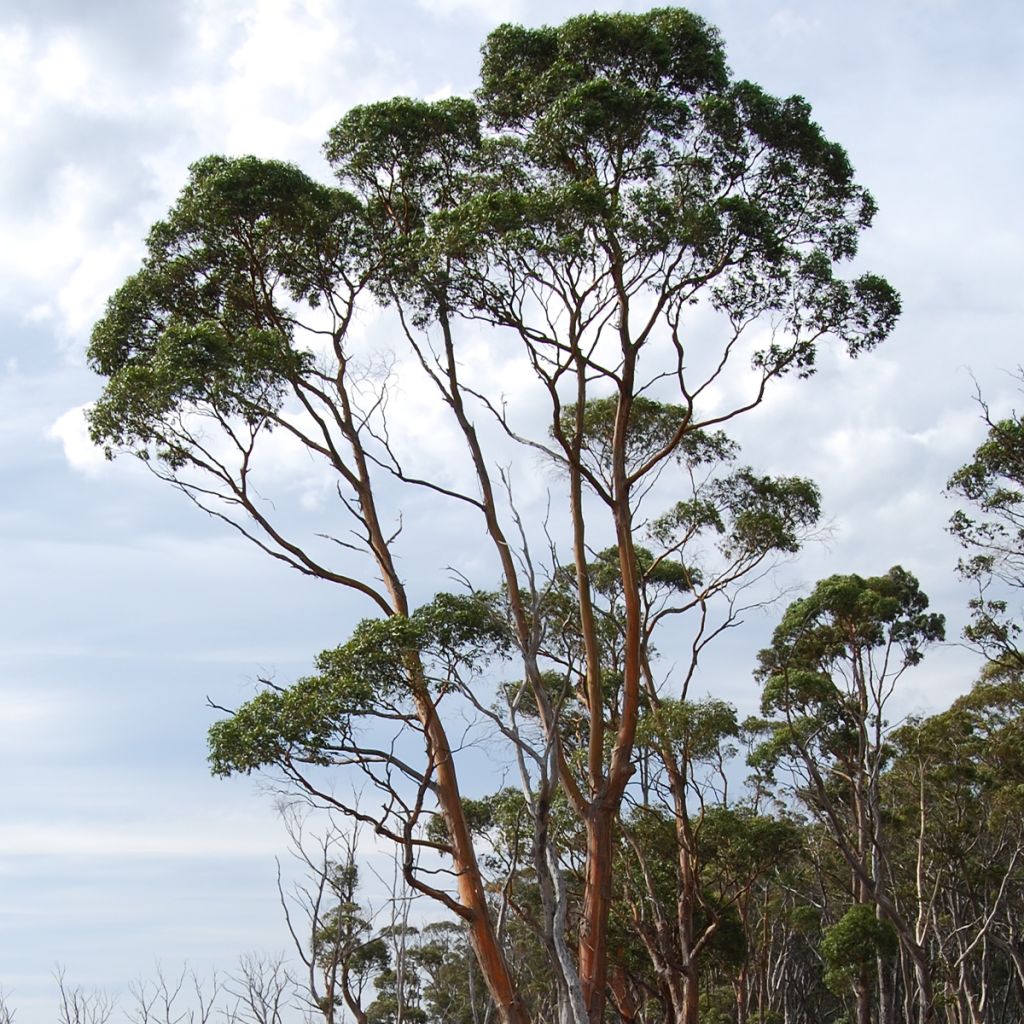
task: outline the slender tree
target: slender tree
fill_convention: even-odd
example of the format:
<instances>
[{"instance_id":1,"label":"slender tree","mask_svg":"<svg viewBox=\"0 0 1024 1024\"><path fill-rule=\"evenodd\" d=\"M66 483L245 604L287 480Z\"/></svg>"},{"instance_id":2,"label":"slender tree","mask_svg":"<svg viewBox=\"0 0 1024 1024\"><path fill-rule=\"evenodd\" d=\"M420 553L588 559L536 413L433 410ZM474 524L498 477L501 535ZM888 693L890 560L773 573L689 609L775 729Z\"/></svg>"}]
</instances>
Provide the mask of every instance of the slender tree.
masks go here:
<instances>
[{"instance_id":1,"label":"slender tree","mask_svg":"<svg viewBox=\"0 0 1024 1024\"><path fill-rule=\"evenodd\" d=\"M985 440L976 450L972 459L953 474L947 486L951 494L970 503L970 507L958 509L950 519L950 531L970 554L959 562L960 576L975 585L976 593L970 603L972 621L965 630L965 637L992 660L1007 662L1019 669L1024 666L1024 656L1019 645L1021 630L1019 610L1011 607L1007 598L1016 598L1024 584L1024 422L1016 413L998 420L992 418L988 405L979 398L987 433Z\"/></svg>"},{"instance_id":2,"label":"slender tree","mask_svg":"<svg viewBox=\"0 0 1024 1024\"><path fill-rule=\"evenodd\" d=\"M782 764L795 774L796 792L826 826L851 872L851 896L855 905L829 937L835 976L847 971L855 988L858 1024L868 1024L872 1015L868 948L884 940L884 931L875 932L858 907L866 907L895 930L914 965L917 980L920 1024L933 1020L934 997L926 937L930 922L921 905L915 918L902 913L894 900L890 878L890 845L881 803L881 780L889 756L887 706L903 672L919 663L927 646L944 637L944 617L927 611L928 601L914 577L899 566L880 577L834 576L820 582L809 596L791 604L774 634L772 646L760 652L758 675L763 684L762 712L770 716L762 726L768 737L756 755L760 764Z\"/></svg>"},{"instance_id":3,"label":"slender tree","mask_svg":"<svg viewBox=\"0 0 1024 1024\"><path fill-rule=\"evenodd\" d=\"M999 992L1013 986L1024 963L1016 944L1024 880L1024 812L1021 795L1024 736L1021 714L1024 709L1024 685L1016 671L998 673L991 672L948 709L902 727L894 737L898 754L884 782L884 793L893 825L904 833L892 846L902 854L896 862L898 884L913 892L915 874L922 874L934 924L929 937L951 1020L971 1024L994 1019Z\"/></svg>"}]
</instances>

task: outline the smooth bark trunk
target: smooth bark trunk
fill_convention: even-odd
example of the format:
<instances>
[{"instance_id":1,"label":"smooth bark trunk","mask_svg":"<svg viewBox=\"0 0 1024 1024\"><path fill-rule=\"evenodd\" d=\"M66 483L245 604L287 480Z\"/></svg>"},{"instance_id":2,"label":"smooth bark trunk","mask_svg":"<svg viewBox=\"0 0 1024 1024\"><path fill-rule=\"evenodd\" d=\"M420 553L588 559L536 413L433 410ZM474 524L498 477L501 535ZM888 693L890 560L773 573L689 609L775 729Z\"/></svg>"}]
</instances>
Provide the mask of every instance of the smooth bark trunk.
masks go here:
<instances>
[{"instance_id":1,"label":"smooth bark trunk","mask_svg":"<svg viewBox=\"0 0 1024 1024\"><path fill-rule=\"evenodd\" d=\"M602 1024L604 1011L608 966L608 921L611 901L612 834L612 810L599 806L593 809L587 823L587 853L583 910L580 924L579 967L583 998L591 1024Z\"/></svg>"}]
</instances>

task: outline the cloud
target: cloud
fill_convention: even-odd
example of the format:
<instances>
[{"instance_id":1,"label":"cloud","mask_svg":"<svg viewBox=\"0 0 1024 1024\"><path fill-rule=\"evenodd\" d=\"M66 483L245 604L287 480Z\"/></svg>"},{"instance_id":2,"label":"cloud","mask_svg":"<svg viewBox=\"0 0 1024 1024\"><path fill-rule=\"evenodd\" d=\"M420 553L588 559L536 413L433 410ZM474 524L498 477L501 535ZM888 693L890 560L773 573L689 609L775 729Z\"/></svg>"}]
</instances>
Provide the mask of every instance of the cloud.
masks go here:
<instances>
[{"instance_id":1,"label":"cloud","mask_svg":"<svg viewBox=\"0 0 1024 1024\"><path fill-rule=\"evenodd\" d=\"M332 89L352 47L344 14L335 5L315 0L308 2L260 0L254 3L190 4L186 19L197 45L196 58L206 70L220 69L200 76L186 87L176 89L173 95L178 109L195 119L203 136L221 138L221 149L234 154L256 152L271 156L282 156L320 146L324 129L325 105L336 109L340 97Z\"/></svg>"},{"instance_id":2,"label":"cloud","mask_svg":"<svg viewBox=\"0 0 1024 1024\"><path fill-rule=\"evenodd\" d=\"M418 5L427 13L436 17L451 18L457 15L467 15L488 24L495 24L501 21L521 19L525 13L526 5L520 0L417 0Z\"/></svg>"},{"instance_id":3,"label":"cloud","mask_svg":"<svg viewBox=\"0 0 1024 1024\"><path fill-rule=\"evenodd\" d=\"M802 36L815 35L820 32L822 25L820 18L797 9L791 8L783 8L769 18L769 26L774 33L785 39Z\"/></svg>"},{"instance_id":4,"label":"cloud","mask_svg":"<svg viewBox=\"0 0 1024 1024\"><path fill-rule=\"evenodd\" d=\"M47 432L47 438L61 442L66 460L75 470L96 476L107 462L103 450L91 441L85 416L92 403L87 403L67 410L52 425Z\"/></svg>"},{"instance_id":5,"label":"cloud","mask_svg":"<svg viewBox=\"0 0 1024 1024\"><path fill-rule=\"evenodd\" d=\"M194 1L180 5L151 5L162 12L112 17L111 5L88 13L60 6L49 19L37 16L14 18L0 33L0 115L10 130L0 141L0 233L7 243L0 255L0 311L19 316L45 310L65 340L79 347L110 293L140 261L142 238L182 185L187 164L208 152L257 153L323 168L320 148L328 128L347 108L412 84L369 47L355 52L355 33L344 6L330 0L207 4ZM150 60L132 58L145 53L156 37L166 48Z\"/></svg>"},{"instance_id":6,"label":"cloud","mask_svg":"<svg viewBox=\"0 0 1024 1024\"><path fill-rule=\"evenodd\" d=\"M48 42L34 63L33 71L42 96L55 102L76 105L88 102L91 93L90 86L95 72L90 56L80 41L68 36L59 36Z\"/></svg>"},{"instance_id":7,"label":"cloud","mask_svg":"<svg viewBox=\"0 0 1024 1024\"><path fill-rule=\"evenodd\" d=\"M2 685L2 703L0 707L0 731L5 737L5 754L18 753L22 756L29 755L52 737L55 731L63 729L68 718L72 713L71 702L55 691L37 692L22 688L11 686L8 678Z\"/></svg>"},{"instance_id":8,"label":"cloud","mask_svg":"<svg viewBox=\"0 0 1024 1024\"><path fill-rule=\"evenodd\" d=\"M163 858L192 859L211 857L236 859L242 857L272 858L280 849L280 836L270 832L251 819L226 822L222 812L204 823L191 817L175 821L150 822L132 825L121 822L76 823L69 821L58 822L12 823L0 833L0 855L42 857L52 856L69 857Z\"/></svg>"}]
</instances>

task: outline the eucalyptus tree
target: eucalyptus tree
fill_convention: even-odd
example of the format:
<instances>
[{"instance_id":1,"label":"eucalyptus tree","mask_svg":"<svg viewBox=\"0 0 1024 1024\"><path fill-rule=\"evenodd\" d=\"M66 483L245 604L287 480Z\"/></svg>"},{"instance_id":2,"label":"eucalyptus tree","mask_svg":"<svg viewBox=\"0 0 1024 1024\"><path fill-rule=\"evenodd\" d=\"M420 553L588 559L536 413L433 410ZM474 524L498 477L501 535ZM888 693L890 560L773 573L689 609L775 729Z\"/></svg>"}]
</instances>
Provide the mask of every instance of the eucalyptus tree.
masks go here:
<instances>
[{"instance_id":1,"label":"eucalyptus tree","mask_svg":"<svg viewBox=\"0 0 1024 1024\"><path fill-rule=\"evenodd\" d=\"M1017 671L1004 669L989 672L946 710L902 727L893 738L897 754L882 786L892 826L902 834L893 847L903 855L894 863L897 882L911 893L923 888L934 924L929 936L932 956L944 987L947 1018L961 1024L1018 1017L1024 988L1024 955L1020 952L1020 923L1024 882L1024 682Z\"/></svg>"},{"instance_id":2,"label":"eucalyptus tree","mask_svg":"<svg viewBox=\"0 0 1024 1024\"><path fill-rule=\"evenodd\" d=\"M986 438L974 453L972 459L953 474L947 486L951 494L967 500L974 507L958 509L950 519L950 531L970 553L959 565L960 574L977 588L970 605L973 620L965 630L965 637L993 660L1006 662L1019 669L1024 666L1024 653L1020 648L1021 625L1018 612L1008 606L1007 596L1016 597L1024 586L1024 422L1016 412L1002 419L993 419L988 406L981 401L983 418L988 428Z\"/></svg>"},{"instance_id":3,"label":"eucalyptus tree","mask_svg":"<svg viewBox=\"0 0 1024 1024\"><path fill-rule=\"evenodd\" d=\"M819 515L818 491L807 479L761 477L748 468L733 466L738 448L720 432L695 431L687 435L675 455L689 479L690 498L676 501L646 527L646 545L634 544L640 612L640 721L634 739L634 758L639 775L634 799L672 825L675 880L667 909L649 929L639 917L634 921L665 988L675 1021L697 1020L700 955L711 947L736 894L715 904L702 890L699 839L706 804L725 805L727 797L723 767L731 755L730 738L738 733L734 710L720 700L687 700L703 649L736 622L751 600L743 593L779 553L794 552ZM588 642L578 614L580 577L575 565L560 566L539 601L543 631L540 652L550 667L543 680L560 727L556 738L566 766L582 788L587 780L582 767L592 755L595 727L611 734L621 728L629 651L627 602L618 547L611 547L586 560L593 638L599 647L602 687L599 723L588 695ZM680 408L638 396L634 402L629 439L632 457L640 460L667 443L679 420ZM614 402L598 399L584 410L583 450L595 473L607 473L613 433ZM688 614L692 619L689 655L665 686L656 678L654 643L658 629ZM650 874L638 880L644 907L667 898L649 886ZM641 864L645 855L635 839L628 840Z\"/></svg>"},{"instance_id":4,"label":"eucalyptus tree","mask_svg":"<svg viewBox=\"0 0 1024 1024\"><path fill-rule=\"evenodd\" d=\"M283 815L291 843L291 852L301 877L288 888L282 883L280 865L278 871L278 894L288 932L304 969L296 985L300 1002L310 1017L322 1017L326 1024L338 1024L351 1018L355 1024L368 1024L368 998L374 978L390 966L389 952L384 940L374 934L374 912L361 904L358 895L360 871L356 856L359 829L342 830L332 826L314 841L306 831L304 821L289 810ZM395 894L392 903L401 905L401 895Z\"/></svg>"},{"instance_id":5,"label":"eucalyptus tree","mask_svg":"<svg viewBox=\"0 0 1024 1024\"><path fill-rule=\"evenodd\" d=\"M766 873L757 886L747 916L749 976L746 980L747 1004L737 1003L737 1023L782 1019L809 1024L816 1021L841 1019L836 997L825 984L821 948L824 929L836 919L836 902L847 897L848 883L841 866L837 873L835 849L819 824L803 822L798 828L800 845L797 854L776 863L774 872Z\"/></svg>"},{"instance_id":6,"label":"eucalyptus tree","mask_svg":"<svg viewBox=\"0 0 1024 1024\"><path fill-rule=\"evenodd\" d=\"M152 228L143 267L116 292L94 332L89 359L108 382L91 415L93 437L111 452L132 451L164 479L288 566L362 595L375 615L292 688L266 691L213 731L213 767L224 774L275 765L297 785L370 824L400 847L408 883L464 920L486 984L504 1022L530 1019L490 913L446 716L481 665L515 651L539 723L545 776L576 815L587 837L576 956L558 960L563 1021L604 1018L614 825L636 764L636 733L659 616L644 602L651 568L674 564L678 584L690 569L682 549L701 534L724 536L719 553L745 573L793 545L817 514L814 488L725 470L715 446L718 426L758 406L779 377L811 375L819 342L833 338L855 356L885 339L899 311L898 299L885 280L867 273L848 283L837 276L876 209L841 147L825 138L801 97L780 100L729 74L718 33L687 11L665 8L638 15L589 15L547 28L500 27L484 45L480 88L474 99L394 100L351 110L331 132L325 148L338 184L321 185L293 166L251 157L202 159L167 218ZM551 582L528 544L538 525L522 520L502 470L509 448L491 446L495 429L511 444L559 467L551 506L564 512L574 580L572 622L580 644L578 700L587 736L579 758L567 755L559 709L547 687L543 601ZM492 544L497 597L441 595L417 611L401 571L401 502L395 480L479 517ZM474 485L421 476L387 424L395 412L359 318L373 304L390 310L394 350L418 366L460 435ZM355 531L335 544L302 534L268 497L275 482L268 448L283 441L321 462ZM474 375L469 353L484 342L525 371L536 390L519 405L543 409L539 423ZM591 554L605 548L615 581L618 633L613 708L608 707L610 660L601 628ZM321 781L320 769L339 764L363 771L385 797L381 813L365 814ZM739 580L726 569L705 589L693 574L672 611L690 610L703 637L708 603ZM648 565L639 543L649 502L677 498L660 517ZM450 858L448 881L419 867L424 849ZM444 819L444 841L427 840L424 825L435 811ZM367 722L396 730L394 739L374 743ZM709 506L702 488L710 482L720 502Z\"/></svg>"},{"instance_id":7,"label":"eucalyptus tree","mask_svg":"<svg viewBox=\"0 0 1024 1024\"><path fill-rule=\"evenodd\" d=\"M925 903L920 903L913 918L902 912L892 895L890 839L881 801L881 779L891 753L887 707L902 674L920 662L928 646L944 637L944 617L928 611L928 600L914 576L898 566L881 577L834 576L819 582L810 595L790 605L773 635L772 645L760 653L757 674L763 685L762 704L764 741L753 757L762 768L782 767L792 773L796 793L828 830L851 873L850 895L855 905L869 905L895 932L914 965L918 988L919 1021L924 1024L934 1016L934 998L926 938L930 924ZM841 929L834 933L834 967L850 968L856 996L858 1023L870 1022L872 998L870 976L863 948L877 939L883 1012L889 1013L887 975L882 960L886 933L864 927L863 912L854 909Z\"/></svg>"},{"instance_id":8,"label":"eucalyptus tree","mask_svg":"<svg viewBox=\"0 0 1024 1024\"><path fill-rule=\"evenodd\" d=\"M666 762L652 770L651 789L663 799L648 800L633 810L621 827L626 838L629 866L622 874L630 923L652 964L674 1022L692 1024L697 1020L702 968L710 958L717 939L730 916L733 900L715 884L728 874L724 855L716 868L710 868L698 846L708 821L721 823L721 813L728 813L712 777L727 756L728 739L738 733L735 710L723 701L664 701L644 715L637 733L640 746L653 746Z\"/></svg>"}]
</instances>

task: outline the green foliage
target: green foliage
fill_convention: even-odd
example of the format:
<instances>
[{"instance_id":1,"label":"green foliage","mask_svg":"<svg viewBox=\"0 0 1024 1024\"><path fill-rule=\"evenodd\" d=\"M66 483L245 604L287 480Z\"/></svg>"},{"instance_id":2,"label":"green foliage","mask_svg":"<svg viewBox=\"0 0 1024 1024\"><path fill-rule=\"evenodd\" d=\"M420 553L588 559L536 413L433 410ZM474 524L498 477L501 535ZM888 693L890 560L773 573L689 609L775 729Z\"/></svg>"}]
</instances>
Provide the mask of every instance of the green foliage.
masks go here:
<instances>
[{"instance_id":1,"label":"green foliage","mask_svg":"<svg viewBox=\"0 0 1024 1024\"><path fill-rule=\"evenodd\" d=\"M494 828L496 824L496 803L500 795L483 799L461 798L461 806L471 833L480 835ZM449 835L444 818L439 814L431 818L425 833L429 840L441 844L448 843Z\"/></svg>"},{"instance_id":2,"label":"green foliage","mask_svg":"<svg viewBox=\"0 0 1024 1024\"><path fill-rule=\"evenodd\" d=\"M711 433L687 428L692 419L692 411L683 406L654 401L643 396L636 396L631 399L625 443L625 464L627 472L633 473L659 453L668 452L674 460L692 469L702 465L713 465L733 459L738 447L720 431ZM607 477L611 471L615 426L619 403L616 397L590 399L585 405L582 416L578 417L576 404L569 404L560 411L559 431L564 438L573 439L579 430L581 444L589 466L599 475Z\"/></svg>"},{"instance_id":3,"label":"green foliage","mask_svg":"<svg viewBox=\"0 0 1024 1024\"><path fill-rule=\"evenodd\" d=\"M864 578L857 575L833 576L818 583L810 596L791 603L774 634L772 646L759 654L759 677L766 683L764 709L779 707L780 694L797 705L832 701L832 695L826 681L840 662L892 645L901 652L903 665L916 665L922 658L925 647L944 638L944 616L927 612L928 600L915 577L897 565L884 576Z\"/></svg>"},{"instance_id":4,"label":"green foliage","mask_svg":"<svg viewBox=\"0 0 1024 1024\"><path fill-rule=\"evenodd\" d=\"M329 133L324 152L341 177L377 202L379 214L398 221L403 234L423 225L428 214L458 198L450 192L454 173L465 153L480 146L479 116L473 101L453 97L433 103L402 97L352 109Z\"/></svg>"},{"instance_id":5,"label":"green foliage","mask_svg":"<svg viewBox=\"0 0 1024 1024\"><path fill-rule=\"evenodd\" d=\"M1018 672L1004 670L981 678L968 693L956 699L948 709L922 720L911 721L893 736L898 755L891 778L894 794L909 805L911 801L905 787L916 783L916 773L923 764L930 807L930 840L947 852L966 859L986 844L1017 833L1024 818L1024 681ZM972 871L976 878L984 877L990 865L978 864Z\"/></svg>"},{"instance_id":6,"label":"green foliage","mask_svg":"<svg viewBox=\"0 0 1024 1024\"><path fill-rule=\"evenodd\" d=\"M322 652L316 659L317 675L304 678L288 688L269 688L238 708L231 717L215 724L209 732L210 762L215 774L249 773L259 768L293 759L320 765L330 764L339 743L351 743L361 718L406 704L420 682L418 675L422 663L437 666L437 674L423 681L442 693L458 683L460 671L473 669L486 659L508 652L510 641L505 623L496 612L494 594L474 593L467 595L440 594L410 615L360 621L347 644ZM421 660L410 662L409 655L419 655Z\"/></svg>"},{"instance_id":7,"label":"green foliage","mask_svg":"<svg viewBox=\"0 0 1024 1024\"><path fill-rule=\"evenodd\" d=\"M452 218L452 211L472 202L489 180L484 161L478 111L471 100L452 98L430 102L401 97L352 109L330 132L324 151L341 182L354 190L364 204L365 224L374 249L366 265L367 280L379 300L387 304L399 296L411 309L414 323L423 327L435 318L440 307L447 310L454 301L457 282L450 269L455 254L480 251L481 240Z\"/></svg>"},{"instance_id":8,"label":"green foliage","mask_svg":"<svg viewBox=\"0 0 1024 1024\"><path fill-rule=\"evenodd\" d=\"M705 960L702 973L706 976L731 976L744 964L748 949L747 938L735 904L731 899L720 902L705 895L703 905L695 915L695 925L700 933L713 918L715 925L715 930L704 952Z\"/></svg>"},{"instance_id":9,"label":"green foliage","mask_svg":"<svg viewBox=\"0 0 1024 1024\"><path fill-rule=\"evenodd\" d=\"M887 744L868 738L886 727L882 712L895 681L909 667L919 664L926 648L944 637L944 617L927 611L928 601L915 578L898 566L882 577L865 578L857 575L833 576L819 582L809 596L791 603L774 633L771 647L761 650L756 674L762 684L761 711L765 718L744 723L748 731L759 738L747 761L766 781L773 780L778 765L795 763L820 776L824 789L802 791L801 796L816 808L826 799L843 805L851 796L850 788L863 784L864 772L878 774L892 752ZM846 770L829 774L840 763Z\"/></svg>"},{"instance_id":10,"label":"green foliage","mask_svg":"<svg viewBox=\"0 0 1024 1024\"><path fill-rule=\"evenodd\" d=\"M442 921L428 924L421 930L419 943L413 953L413 961L423 975L422 992L424 1007L429 1021L442 1021L446 1024L476 1024L483 992L483 984L463 927L454 923Z\"/></svg>"},{"instance_id":11,"label":"green foliage","mask_svg":"<svg viewBox=\"0 0 1024 1024\"><path fill-rule=\"evenodd\" d=\"M491 123L521 128L529 124L557 158L582 150L588 141L594 150L612 151L621 145L622 134L631 128L628 138L637 141L653 135L671 135L686 127L691 113L684 97L725 86L728 78L719 36L697 16L679 9L661 9L642 16L592 14L573 18L560 26L531 29L506 24L489 35L483 56L480 96Z\"/></svg>"},{"instance_id":12,"label":"green foliage","mask_svg":"<svg viewBox=\"0 0 1024 1024\"><path fill-rule=\"evenodd\" d=\"M649 598L660 591L692 591L695 582L693 574L677 562L665 559L657 559L650 550L640 546L634 546L634 553L644 586ZM591 582L596 591L604 596L613 598L621 595L622 583L620 553L618 547L611 547L600 551L588 566Z\"/></svg>"},{"instance_id":13,"label":"green foliage","mask_svg":"<svg viewBox=\"0 0 1024 1024\"><path fill-rule=\"evenodd\" d=\"M452 682L461 668L469 668L487 659L508 652L511 642L507 626L497 609L495 595L481 592L466 595L438 594L431 602L416 609L411 617L393 616L383 619L367 619L358 624L348 642L318 655L317 668L326 679L354 679L379 698L394 698L407 693L410 685L410 655L414 654L440 670L434 681L443 688Z\"/></svg>"},{"instance_id":14,"label":"green foliage","mask_svg":"<svg viewBox=\"0 0 1024 1024\"><path fill-rule=\"evenodd\" d=\"M820 519L820 493L812 481L796 477L759 477L750 468L742 468L712 482L694 499L678 502L671 510L655 520L651 527L652 535L667 545L709 530L719 535L721 551L730 559L755 559L771 552L792 553L799 549L802 534Z\"/></svg>"},{"instance_id":15,"label":"green foliage","mask_svg":"<svg viewBox=\"0 0 1024 1024\"><path fill-rule=\"evenodd\" d=\"M1021 489L1024 484L1024 423L1014 417L991 423L986 441L976 449L973 459L954 473L949 482L949 488L979 506L983 512L1002 512L1020 507L1024 501ZM1015 534L1013 540L1021 541L1020 534ZM997 524L991 524L990 528L995 529Z\"/></svg>"},{"instance_id":16,"label":"green foliage","mask_svg":"<svg viewBox=\"0 0 1024 1024\"><path fill-rule=\"evenodd\" d=\"M801 838L799 829L792 820L758 814L749 807L740 804L732 806L707 807L702 814L699 837L699 852L701 861L709 866L710 871L726 874L740 884L760 877L801 852Z\"/></svg>"},{"instance_id":17,"label":"green foliage","mask_svg":"<svg viewBox=\"0 0 1024 1024\"><path fill-rule=\"evenodd\" d=\"M1024 665L1024 658L1018 646L1022 625L1010 614L1004 597L991 594L991 584L995 582L1014 590L1024 585L1024 422L1015 414L1003 420L991 421L986 407L987 438L976 450L972 460L954 473L948 484L949 491L971 503L975 511L958 509L950 519L950 531L972 555L959 562L960 576L976 585L977 593L969 602L973 620L964 630L965 637L992 659L1008 661L1019 666Z\"/></svg>"},{"instance_id":18,"label":"green foliage","mask_svg":"<svg viewBox=\"0 0 1024 1024\"><path fill-rule=\"evenodd\" d=\"M507 230L513 205L522 219L519 227L498 239L499 265L518 267L540 258L565 265L599 266L614 253L630 270L625 276L638 287L686 297L711 279L714 305L738 321L773 310L800 338L760 350L754 362L770 375L813 371L815 338L831 331L845 340L852 354L873 346L887 334L900 310L897 296L883 280L870 274L849 285L833 276L832 263L855 255L857 233L869 224L875 209L871 197L853 183L851 167L842 148L824 138L801 97L778 100L749 82L730 82L718 35L696 16L680 9L659 9L639 15L586 15L549 28L500 27L484 47L479 100L491 130L511 139L501 151L524 169L497 176L516 185L475 204L475 230L488 234L478 210L487 205ZM501 319L501 298L486 290L479 303Z\"/></svg>"},{"instance_id":19,"label":"green foliage","mask_svg":"<svg viewBox=\"0 0 1024 1024\"><path fill-rule=\"evenodd\" d=\"M769 551L794 552L798 550L800 532L816 523L820 515L820 492L810 480L795 477L781 478L758 477L748 469L743 469L716 483L713 494L721 506L727 509L732 518L732 528L725 541L725 552L732 557L747 556Z\"/></svg>"},{"instance_id":20,"label":"green foliage","mask_svg":"<svg viewBox=\"0 0 1024 1024\"><path fill-rule=\"evenodd\" d=\"M214 724L209 731L209 761L214 774L224 776L239 773L248 774L265 766L281 764L285 759L295 757L316 764L330 764L330 752L337 742L351 737L354 718L371 711L374 694L361 681L345 678L328 680L323 677L306 677L286 689L267 689L244 704L228 718Z\"/></svg>"},{"instance_id":21,"label":"green foliage","mask_svg":"<svg viewBox=\"0 0 1024 1024\"><path fill-rule=\"evenodd\" d=\"M146 455L153 451L175 468L188 460L194 441L180 423L180 416L203 411L226 420L236 416L255 426L279 409L289 383L309 372L309 355L294 347L292 322L283 310L286 298L318 303L337 277L350 273L363 245L356 201L345 194L318 184L290 165L253 158L209 157L191 166L190 179L169 216L151 229L145 263L110 299L104 317L95 325L89 350L90 366L110 380L89 417L93 439L111 451L125 446ZM280 296L268 282L280 282Z\"/></svg>"},{"instance_id":22,"label":"green foliage","mask_svg":"<svg viewBox=\"0 0 1024 1024\"><path fill-rule=\"evenodd\" d=\"M650 880L641 878L636 856L631 847L625 844L620 848L621 872L632 893L643 892L647 898L657 899L659 904L667 908L673 905L677 892L679 852L674 815L667 808L652 804L632 808L626 820L626 824L636 843L644 853ZM633 908L627 900L618 909L618 913L627 919ZM627 923L622 923L623 928L632 927Z\"/></svg>"},{"instance_id":23,"label":"green foliage","mask_svg":"<svg viewBox=\"0 0 1024 1024\"><path fill-rule=\"evenodd\" d=\"M610 547L597 552L587 564L588 577L595 601L595 624L605 669L603 684L609 708L615 706L622 680L620 671L625 627L623 576L619 547ZM545 624L546 643L545 653L555 658L558 663L579 662L584 656L578 601L578 579L575 565L558 566L540 602L540 611ZM698 569L687 565L677 557L659 557L649 549L638 544L633 547L643 600L648 607L692 592L701 585L703 577ZM549 693L561 704L572 691L574 680L563 675L547 676Z\"/></svg>"},{"instance_id":24,"label":"green foliage","mask_svg":"<svg viewBox=\"0 0 1024 1024\"><path fill-rule=\"evenodd\" d=\"M725 740L739 735L735 708L726 702L712 698L699 701L683 701L666 699L644 716L638 726L638 743L645 745L657 744L676 750L684 763L689 764L716 758Z\"/></svg>"},{"instance_id":25,"label":"green foliage","mask_svg":"<svg viewBox=\"0 0 1024 1024\"><path fill-rule=\"evenodd\" d=\"M848 990L855 977L863 970L873 968L878 957L887 959L895 956L898 946L896 933L888 922L879 920L872 904L855 904L849 908L838 922L826 928L821 943L821 953L826 965L825 980L830 989L838 995Z\"/></svg>"}]
</instances>

